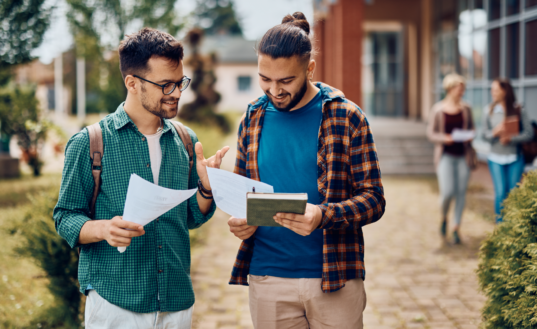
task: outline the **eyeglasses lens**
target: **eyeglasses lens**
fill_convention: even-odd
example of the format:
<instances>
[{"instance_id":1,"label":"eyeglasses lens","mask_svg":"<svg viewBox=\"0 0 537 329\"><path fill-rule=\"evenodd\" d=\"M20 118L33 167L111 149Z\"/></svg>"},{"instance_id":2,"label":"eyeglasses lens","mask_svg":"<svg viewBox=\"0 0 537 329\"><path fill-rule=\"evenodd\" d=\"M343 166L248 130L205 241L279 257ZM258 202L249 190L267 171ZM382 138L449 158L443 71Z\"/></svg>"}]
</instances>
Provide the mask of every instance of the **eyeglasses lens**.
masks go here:
<instances>
[{"instance_id":1,"label":"eyeglasses lens","mask_svg":"<svg viewBox=\"0 0 537 329\"><path fill-rule=\"evenodd\" d=\"M183 91L188 87L190 83L190 79L184 78L181 82L180 86L180 90Z\"/></svg>"},{"instance_id":2,"label":"eyeglasses lens","mask_svg":"<svg viewBox=\"0 0 537 329\"><path fill-rule=\"evenodd\" d=\"M175 87L175 83L170 83L172 82L165 84L163 90L164 94L169 95L167 94L171 94L174 91Z\"/></svg>"}]
</instances>

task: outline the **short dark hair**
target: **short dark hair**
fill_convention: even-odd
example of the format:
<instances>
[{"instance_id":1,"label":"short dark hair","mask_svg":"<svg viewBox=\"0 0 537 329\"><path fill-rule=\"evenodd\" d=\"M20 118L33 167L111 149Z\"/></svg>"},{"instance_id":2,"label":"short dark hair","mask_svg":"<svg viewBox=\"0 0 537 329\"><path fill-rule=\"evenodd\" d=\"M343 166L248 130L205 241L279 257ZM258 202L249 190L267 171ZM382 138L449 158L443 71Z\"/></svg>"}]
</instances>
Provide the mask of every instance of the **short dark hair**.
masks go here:
<instances>
[{"instance_id":1,"label":"short dark hair","mask_svg":"<svg viewBox=\"0 0 537 329\"><path fill-rule=\"evenodd\" d=\"M183 60L184 52L182 44L169 34L155 29L146 27L135 33L126 36L121 42L119 47L120 69L124 80L127 75L144 73L148 68L147 63L152 56L158 56L166 58L177 65Z\"/></svg>"},{"instance_id":2,"label":"short dark hair","mask_svg":"<svg viewBox=\"0 0 537 329\"><path fill-rule=\"evenodd\" d=\"M258 54L262 54L267 55L275 59L280 58L288 58L296 56L303 60L309 60L313 52L312 43L309 36L310 32L310 26L305 16L302 12L296 12L292 15L287 15L283 18L282 23L268 30L262 38L257 49Z\"/></svg>"}]
</instances>

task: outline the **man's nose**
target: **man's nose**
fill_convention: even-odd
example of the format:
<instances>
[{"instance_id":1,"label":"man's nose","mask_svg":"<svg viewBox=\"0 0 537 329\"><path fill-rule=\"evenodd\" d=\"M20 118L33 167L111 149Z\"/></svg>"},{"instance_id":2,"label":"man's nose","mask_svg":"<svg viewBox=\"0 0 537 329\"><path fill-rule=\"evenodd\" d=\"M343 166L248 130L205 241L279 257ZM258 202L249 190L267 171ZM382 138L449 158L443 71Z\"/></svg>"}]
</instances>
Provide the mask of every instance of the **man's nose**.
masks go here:
<instances>
[{"instance_id":1,"label":"man's nose","mask_svg":"<svg viewBox=\"0 0 537 329\"><path fill-rule=\"evenodd\" d=\"M176 88L174 90L169 96L171 96L178 99L181 97L182 93L179 86L176 86Z\"/></svg>"},{"instance_id":2,"label":"man's nose","mask_svg":"<svg viewBox=\"0 0 537 329\"><path fill-rule=\"evenodd\" d=\"M280 94L281 88L277 85L279 84L273 83L270 88L270 92L273 96L277 96Z\"/></svg>"}]
</instances>

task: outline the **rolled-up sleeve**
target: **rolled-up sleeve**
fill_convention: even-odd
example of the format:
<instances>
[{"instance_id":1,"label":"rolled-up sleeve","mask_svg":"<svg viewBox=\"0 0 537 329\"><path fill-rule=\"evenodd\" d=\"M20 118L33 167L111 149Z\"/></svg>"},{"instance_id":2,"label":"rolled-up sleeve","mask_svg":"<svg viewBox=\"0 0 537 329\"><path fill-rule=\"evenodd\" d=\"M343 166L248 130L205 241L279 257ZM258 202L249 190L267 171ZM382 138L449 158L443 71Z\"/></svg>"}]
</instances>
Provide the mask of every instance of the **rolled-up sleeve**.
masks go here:
<instances>
[{"instance_id":1,"label":"rolled-up sleeve","mask_svg":"<svg viewBox=\"0 0 537 329\"><path fill-rule=\"evenodd\" d=\"M65 152L65 162L62 175L62 179L58 202L54 209L53 214L56 229L59 235L65 239L72 248L78 247L79 235L82 227L87 221L91 220L90 215L90 204L94 187L93 177L91 173L91 160L89 154L89 137L85 129L72 137L67 144Z\"/></svg>"}]
</instances>

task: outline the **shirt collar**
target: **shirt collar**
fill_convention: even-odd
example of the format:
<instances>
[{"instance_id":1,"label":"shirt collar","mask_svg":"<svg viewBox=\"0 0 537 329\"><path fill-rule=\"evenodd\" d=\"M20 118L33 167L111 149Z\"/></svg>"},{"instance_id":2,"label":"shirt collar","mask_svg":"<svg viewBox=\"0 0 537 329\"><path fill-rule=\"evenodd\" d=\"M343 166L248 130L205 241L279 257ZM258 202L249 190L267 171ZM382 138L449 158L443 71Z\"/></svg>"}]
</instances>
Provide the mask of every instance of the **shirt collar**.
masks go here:
<instances>
[{"instance_id":1,"label":"shirt collar","mask_svg":"<svg viewBox=\"0 0 537 329\"><path fill-rule=\"evenodd\" d=\"M118 107L114 113L113 116L114 125L116 130L118 130L122 128L128 124L132 124L133 128L134 127L136 126L126 112L124 108L124 103L123 101ZM172 124L166 119L164 119L163 129L162 134L166 133L168 131L172 128L173 128Z\"/></svg>"}]
</instances>

